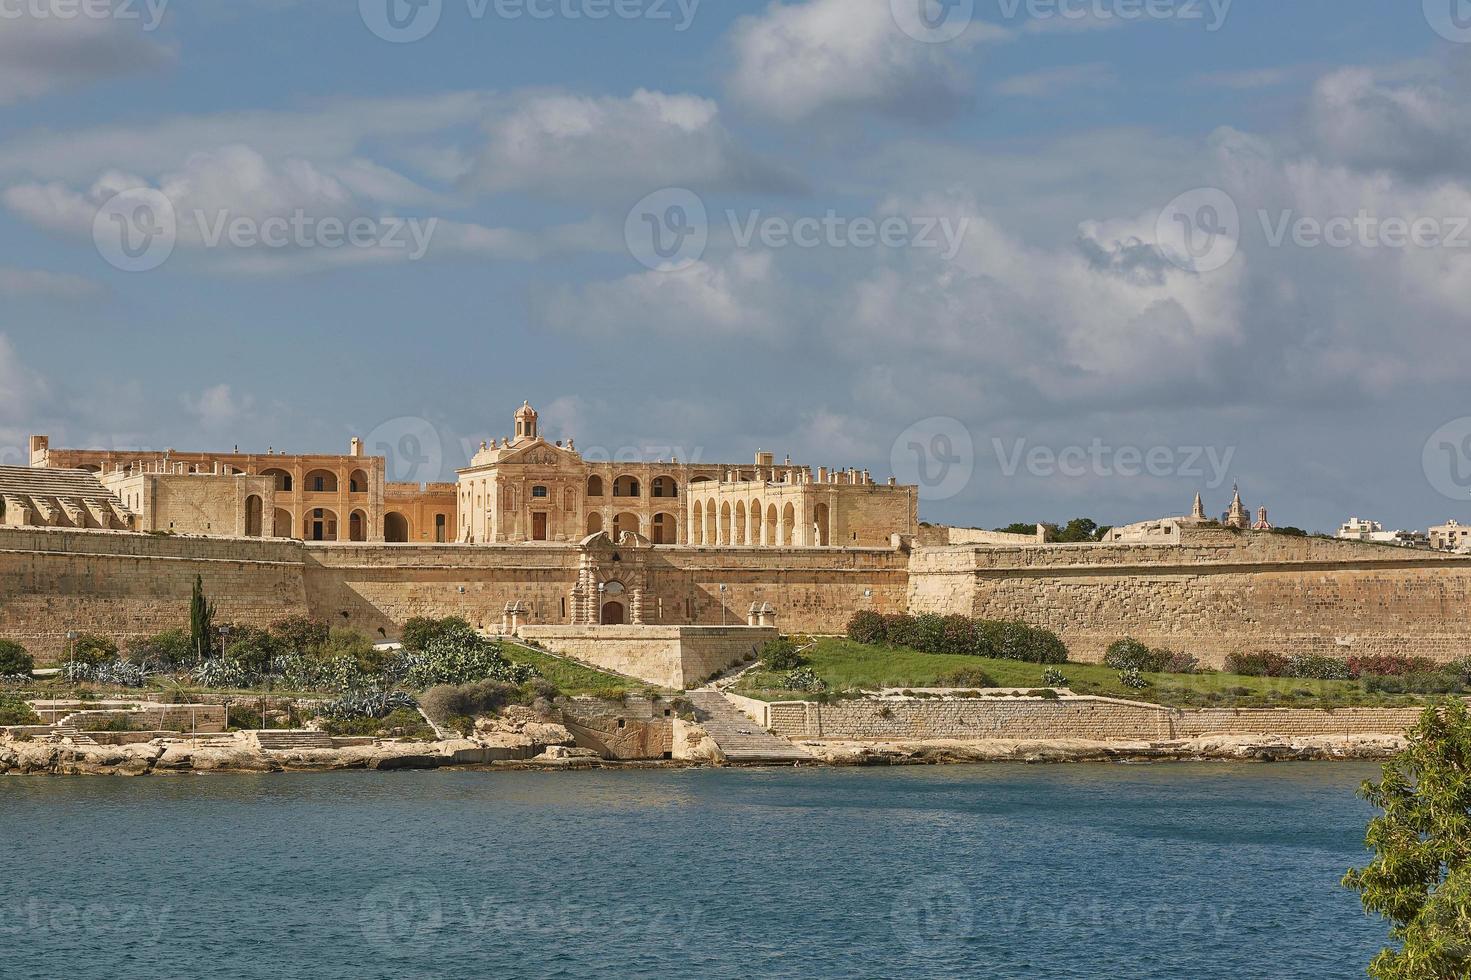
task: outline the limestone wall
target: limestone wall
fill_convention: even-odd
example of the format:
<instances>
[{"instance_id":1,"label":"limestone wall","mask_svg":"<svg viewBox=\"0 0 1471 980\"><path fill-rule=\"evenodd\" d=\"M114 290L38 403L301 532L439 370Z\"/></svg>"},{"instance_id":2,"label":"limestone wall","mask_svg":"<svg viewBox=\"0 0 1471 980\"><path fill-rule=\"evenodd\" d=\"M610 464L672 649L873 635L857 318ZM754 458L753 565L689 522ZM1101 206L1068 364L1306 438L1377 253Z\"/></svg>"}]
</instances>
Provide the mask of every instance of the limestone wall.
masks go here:
<instances>
[{"instance_id":1,"label":"limestone wall","mask_svg":"<svg viewBox=\"0 0 1471 980\"><path fill-rule=\"evenodd\" d=\"M975 739L1020 740L1082 739L1092 741L1123 741L1189 739L1209 735L1274 735L1293 737L1321 735L1402 734L1414 726L1422 711L1416 708L1294 709L1225 709L1179 710L1100 698L1071 698L1058 701L995 698L958 700L910 699L843 701L833 703L787 702L771 704L767 712L770 729L787 737L868 740Z\"/></svg>"},{"instance_id":2,"label":"limestone wall","mask_svg":"<svg viewBox=\"0 0 1471 980\"><path fill-rule=\"evenodd\" d=\"M753 656L761 644L778 636L777 629L742 627L655 627L613 626L597 627L552 625L524 627L520 633L523 640L533 641L554 652L604 670L630 676L674 690L685 689Z\"/></svg>"},{"instance_id":3,"label":"limestone wall","mask_svg":"<svg viewBox=\"0 0 1471 980\"><path fill-rule=\"evenodd\" d=\"M909 601L912 612L956 613L994 619L1018 619L1059 632L1077 660L1099 660L1110 642L1129 634L1147 643L1184 650L1219 668L1230 652L1324 653L1333 655L1407 653L1448 661L1471 653L1471 561L1424 552L1352 542L1182 528L1181 544L918 549L911 562Z\"/></svg>"},{"instance_id":4,"label":"limestone wall","mask_svg":"<svg viewBox=\"0 0 1471 980\"><path fill-rule=\"evenodd\" d=\"M196 575L202 576L207 594L218 605L218 619L263 626L285 616L307 613L301 545L284 541L177 538L111 532L46 529L0 529L0 637L20 641L40 661L53 660L63 652L67 630L97 632L117 639L119 643L187 625L190 594Z\"/></svg>"}]
</instances>

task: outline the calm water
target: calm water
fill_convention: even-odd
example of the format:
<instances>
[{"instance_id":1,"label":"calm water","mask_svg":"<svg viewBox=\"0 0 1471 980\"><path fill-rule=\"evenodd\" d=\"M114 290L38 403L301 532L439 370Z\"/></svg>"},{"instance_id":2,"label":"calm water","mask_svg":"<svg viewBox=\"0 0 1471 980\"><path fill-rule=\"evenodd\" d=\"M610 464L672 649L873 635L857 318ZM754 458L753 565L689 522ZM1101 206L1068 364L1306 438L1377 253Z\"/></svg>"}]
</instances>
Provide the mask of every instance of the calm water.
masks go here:
<instances>
[{"instance_id":1,"label":"calm water","mask_svg":"<svg viewBox=\"0 0 1471 980\"><path fill-rule=\"evenodd\" d=\"M1266 978L1357 978L1385 933L1336 882L1364 854L1360 840L1370 812L1353 791L1376 767L1355 765L964 767L885 770L715 770L566 773L375 773L123 779L10 778L0 782L0 842L7 902L0 976L314 977L669 976L879 976Z\"/></svg>"}]
</instances>

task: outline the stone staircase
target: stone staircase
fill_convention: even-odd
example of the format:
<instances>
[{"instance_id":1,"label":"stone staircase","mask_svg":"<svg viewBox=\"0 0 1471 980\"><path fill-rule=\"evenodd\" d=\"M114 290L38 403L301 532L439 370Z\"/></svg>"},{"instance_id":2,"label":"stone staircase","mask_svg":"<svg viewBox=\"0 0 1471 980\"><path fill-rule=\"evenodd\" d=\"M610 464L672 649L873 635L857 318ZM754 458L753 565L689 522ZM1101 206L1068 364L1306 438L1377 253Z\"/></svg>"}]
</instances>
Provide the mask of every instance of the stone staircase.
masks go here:
<instances>
[{"instance_id":1,"label":"stone staircase","mask_svg":"<svg viewBox=\"0 0 1471 980\"><path fill-rule=\"evenodd\" d=\"M102 485L92 472L81 470L0 466L0 496L8 523L14 525L126 530L132 526L132 514L123 505L120 499Z\"/></svg>"},{"instance_id":2,"label":"stone staircase","mask_svg":"<svg viewBox=\"0 0 1471 980\"><path fill-rule=\"evenodd\" d=\"M331 737L323 732L296 730L264 730L253 733L261 750L276 751L284 751L308 749L331 749L335 747Z\"/></svg>"},{"instance_id":3,"label":"stone staircase","mask_svg":"<svg viewBox=\"0 0 1471 980\"><path fill-rule=\"evenodd\" d=\"M94 745L98 744L90 735L84 734L73 726L59 724L53 726L49 738L58 741L69 739L73 744L82 745Z\"/></svg>"},{"instance_id":4,"label":"stone staircase","mask_svg":"<svg viewBox=\"0 0 1471 980\"><path fill-rule=\"evenodd\" d=\"M693 691L684 695L694 707L697 719L730 762L743 764L756 763L793 763L814 761L810 754L787 740L769 733L740 711L718 691Z\"/></svg>"}]
</instances>

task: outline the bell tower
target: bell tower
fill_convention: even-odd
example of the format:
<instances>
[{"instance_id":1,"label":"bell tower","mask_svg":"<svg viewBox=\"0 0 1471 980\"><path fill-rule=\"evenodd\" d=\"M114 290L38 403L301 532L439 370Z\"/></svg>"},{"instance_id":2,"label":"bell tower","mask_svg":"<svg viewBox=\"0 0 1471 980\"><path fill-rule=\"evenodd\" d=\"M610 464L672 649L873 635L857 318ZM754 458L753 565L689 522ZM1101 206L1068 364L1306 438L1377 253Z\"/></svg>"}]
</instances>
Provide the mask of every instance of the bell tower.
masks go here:
<instances>
[{"instance_id":1,"label":"bell tower","mask_svg":"<svg viewBox=\"0 0 1471 980\"><path fill-rule=\"evenodd\" d=\"M526 441L535 441L538 437L538 416L535 410L526 401L521 408L515 413L515 442L520 443Z\"/></svg>"}]
</instances>

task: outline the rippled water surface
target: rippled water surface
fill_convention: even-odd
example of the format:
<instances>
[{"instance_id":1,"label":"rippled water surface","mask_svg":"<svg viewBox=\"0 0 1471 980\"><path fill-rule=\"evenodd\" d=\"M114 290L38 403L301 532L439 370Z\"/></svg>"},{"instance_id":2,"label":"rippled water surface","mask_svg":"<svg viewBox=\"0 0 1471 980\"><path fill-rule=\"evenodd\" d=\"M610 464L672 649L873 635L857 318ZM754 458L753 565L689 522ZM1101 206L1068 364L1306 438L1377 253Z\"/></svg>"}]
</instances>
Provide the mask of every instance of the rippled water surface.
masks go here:
<instances>
[{"instance_id":1,"label":"rippled water surface","mask_svg":"<svg viewBox=\"0 0 1471 980\"><path fill-rule=\"evenodd\" d=\"M316 977L671 976L861 976L1311 978L1357 977L1386 934L1336 882L1348 867L1363 860L1362 830L1371 812L1353 793L1375 766L1325 765L1003 766L862 770L722 770L519 773L452 772L61 779L23 777L0 780L0 837L6 908L0 976Z\"/></svg>"}]
</instances>

